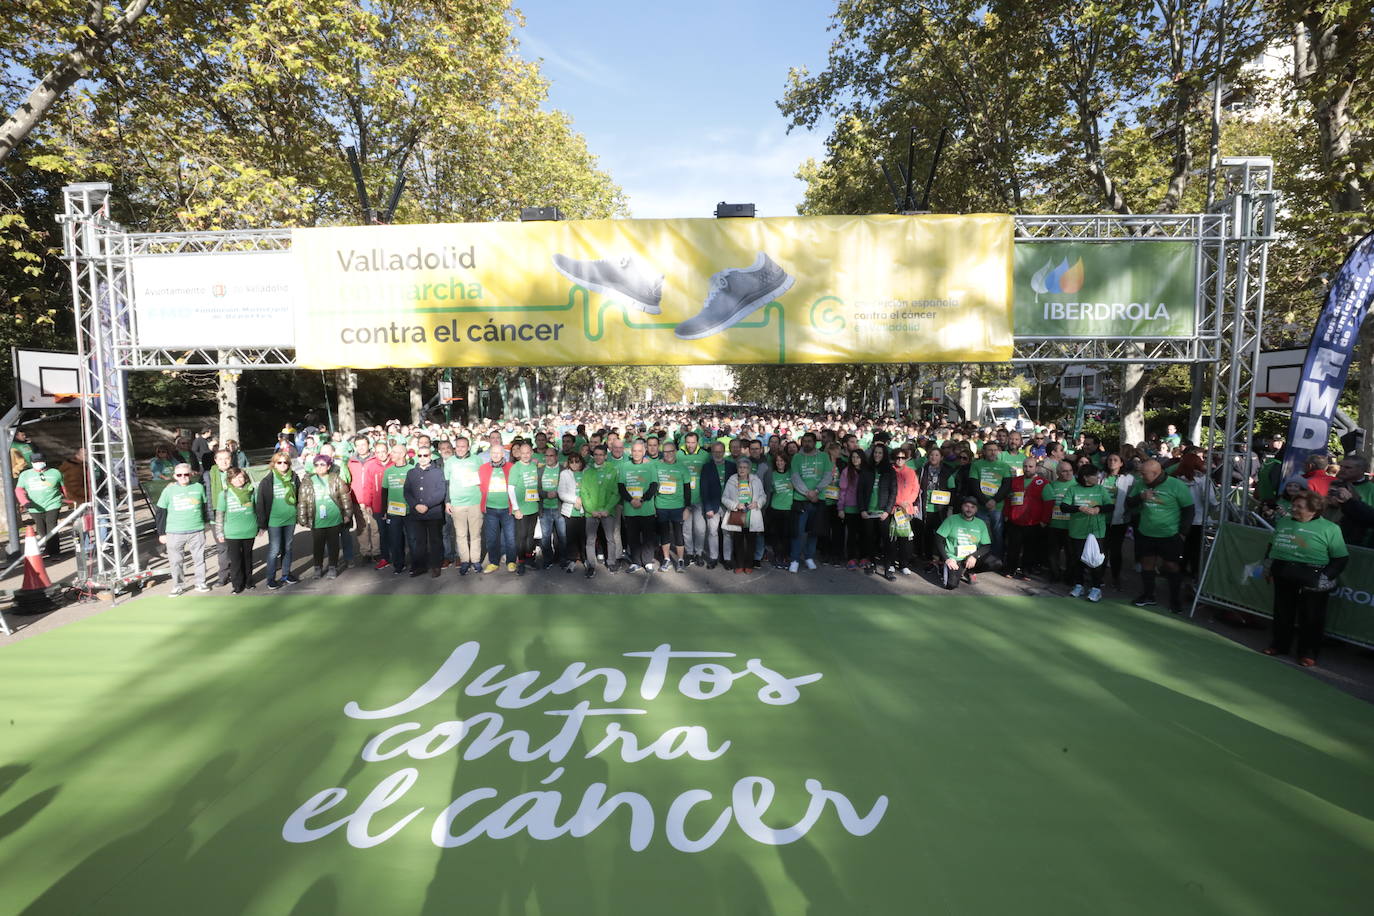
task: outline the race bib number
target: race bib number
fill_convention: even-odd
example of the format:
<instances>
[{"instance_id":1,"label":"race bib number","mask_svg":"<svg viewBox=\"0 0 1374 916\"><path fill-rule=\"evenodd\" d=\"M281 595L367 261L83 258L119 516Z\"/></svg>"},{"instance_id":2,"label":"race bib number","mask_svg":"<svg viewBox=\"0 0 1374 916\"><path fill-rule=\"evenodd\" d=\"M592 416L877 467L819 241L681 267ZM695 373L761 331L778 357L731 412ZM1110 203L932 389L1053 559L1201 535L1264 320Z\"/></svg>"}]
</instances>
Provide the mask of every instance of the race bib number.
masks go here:
<instances>
[{"instance_id":1,"label":"race bib number","mask_svg":"<svg viewBox=\"0 0 1374 916\"><path fill-rule=\"evenodd\" d=\"M1060 521L1069 520L1069 514L1056 507L1052 513L1052 519Z\"/></svg>"},{"instance_id":2,"label":"race bib number","mask_svg":"<svg viewBox=\"0 0 1374 916\"><path fill-rule=\"evenodd\" d=\"M632 499L643 499L644 489L642 486L627 486L627 491L630 495Z\"/></svg>"},{"instance_id":3,"label":"race bib number","mask_svg":"<svg viewBox=\"0 0 1374 916\"><path fill-rule=\"evenodd\" d=\"M992 497L997 491L997 485L986 480L981 480L979 484L980 490L985 496Z\"/></svg>"},{"instance_id":4,"label":"race bib number","mask_svg":"<svg viewBox=\"0 0 1374 916\"><path fill-rule=\"evenodd\" d=\"M659 493L666 496L676 495L677 489L677 483L674 479L667 481L660 481L659 486Z\"/></svg>"},{"instance_id":5,"label":"race bib number","mask_svg":"<svg viewBox=\"0 0 1374 916\"><path fill-rule=\"evenodd\" d=\"M974 553L976 548L974 544L959 543L956 548L956 558L962 560Z\"/></svg>"},{"instance_id":6,"label":"race bib number","mask_svg":"<svg viewBox=\"0 0 1374 916\"><path fill-rule=\"evenodd\" d=\"M328 509L326 505L320 504L318 511L318 516L322 521L327 515Z\"/></svg>"},{"instance_id":7,"label":"race bib number","mask_svg":"<svg viewBox=\"0 0 1374 916\"><path fill-rule=\"evenodd\" d=\"M387 504L387 514L394 516L402 516L406 514L406 505L404 501L393 500L389 500Z\"/></svg>"},{"instance_id":8,"label":"race bib number","mask_svg":"<svg viewBox=\"0 0 1374 916\"><path fill-rule=\"evenodd\" d=\"M951 501L951 495L949 491L945 490L932 490L930 497L930 501L932 505L941 506L949 505Z\"/></svg>"},{"instance_id":9,"label":"race bib number","mask_svg":"<svg viewBox=\"0 0 1374 916\"><path fill-rule=\"evenodd\" d=\"M822 495L825 500L837 501L839 497L839 486L831 484L823 488Z\"/></svg>"},{"instance_id":10,"label":"race bib number","mask_svg":"<svg viewBox=\"0 0 1374 916\"><path fill-rule=\"evenodd\" d=\"M1010 496L1010 501L1013 506L1022 506L1024 503L1024 499L1025 495L1024 492L1013 492Z\"/></svg>"},{"instance_id":11,"label":"race bib number","mask_svg":"<svg viewBox=\"0 0 1374 916\"><path fill-rule=\"evenodd\" d=\"M525 502L534 502L539 500L539 492L537 488L533 488L527 487L525 490Z\"/></svg>"}]
</instances>

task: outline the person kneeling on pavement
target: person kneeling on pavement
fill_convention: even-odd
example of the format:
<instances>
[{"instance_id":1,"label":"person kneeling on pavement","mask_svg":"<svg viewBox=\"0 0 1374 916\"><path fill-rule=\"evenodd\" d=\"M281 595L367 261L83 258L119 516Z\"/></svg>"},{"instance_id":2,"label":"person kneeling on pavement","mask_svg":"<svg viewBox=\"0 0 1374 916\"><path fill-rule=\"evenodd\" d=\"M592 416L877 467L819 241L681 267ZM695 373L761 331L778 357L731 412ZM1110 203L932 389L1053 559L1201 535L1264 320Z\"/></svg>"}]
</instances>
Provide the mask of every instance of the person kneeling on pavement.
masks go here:
<instances>
[{"instance_id":1,"label":"person kneeling on pavement","mask_svg":"<svg viewBox=\"0 0 1374 916\"><path fill-rule=\"evenodd\" d=\"M959 513L951 515L940 524L935 541L936 552L939 559L940 583L945 589L954 590L962 580L975 585L977 571L994 570L1002 565L991 553L991 538L985 522L978 517L979 499L967 495L961 502Z\"/></svg>"}]
</instances>

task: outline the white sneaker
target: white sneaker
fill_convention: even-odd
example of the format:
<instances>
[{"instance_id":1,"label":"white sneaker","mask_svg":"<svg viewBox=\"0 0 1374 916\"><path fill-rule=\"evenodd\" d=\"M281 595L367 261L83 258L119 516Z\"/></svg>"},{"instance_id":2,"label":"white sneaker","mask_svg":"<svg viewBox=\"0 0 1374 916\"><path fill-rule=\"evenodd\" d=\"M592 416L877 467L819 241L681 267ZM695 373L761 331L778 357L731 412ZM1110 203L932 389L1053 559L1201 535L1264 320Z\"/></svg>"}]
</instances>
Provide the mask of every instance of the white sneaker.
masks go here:
<instances>
[{"instance_id":1,"label":"white sneaker","mask_svg":"<svg viewBox=\"0 0 1374 916\"><path fill-rule=\"evenodd\" d=\"M628 571L632 573L640 571L641 569L640 565L632 562L628 567Z\"/></svg>"},{"instance_id":2,"label":"white sneaker","mask_svg":"<svg viewBox=\"0 0 1374 916\"><path fill-rule=\"evenodd\" d=\"M904 576L908 576L912 574L910 569L904 566L900 568L900 573Z\"/></svg>"},{"instance_id":3,"label":"white sneaker","mask_svg":"<svg viewBox=\"0 0 1374 916\"><path fill-rule=\"evenodd\" d=\"M597 260L578 260L556 253L552 258L555 269L565 277L590 290L607 296L627 298L632 305L649 314L659 314L664 277L631 256Z\"/></svg>"},{"instance_id":4,"label":"white sneaker","mask_svg":"<svg viewBox=\"0 0 1374 916\"><path fill-rule=\"evenodd\" d=\"M169 593L168 597L172 598L176 598L181 597L184 593L184 589L174 589Z\"/></svg>"},{"instance_id":5,"label":"white sneaker","mask_svg":"<svg viewBox=\"0 0 1374 916\"><path fill-rule=\"evenodd\" d=\"M817 565L814 559L807 558L805 561L806 568L809 570L817 570Z\"/></svg>"},{"instance_id":6,"label":"white sneaker","mask_svg":"<svg viewBox=\"0 0 1374 916\"><path fill-rule=\"evenodd\" d=\"M651 573L655 572L656 566L654 562L646 563L644 567L646 572Z\"/></svg>"},{"instance_id":7,"label":"white sneaker","mask_svg":"<svg viewBox=\"0 0 1374 916\"><path fill-rule=\"evenodd\" d=\"M799 563L796 561L791 561L788 567L788 571L791 573L797 573L799 568Z\"/></svg>"},{"instance_id":8,"label":"white sneaker","mask_svg":"<svg viewBox=\"0 0 1374 916\"><path fill-rule=\"evenodd\" d=\"M1069 595L1071 598L1078 598L1082 597L1084 593L1083 585L1079 584L1074 586Z\"/></svg>"},{"instance_id":9,"label":"white sneaker","mask_svg":"<svg viewBox=\"0 0 1374 916\"><path fill-rule=\"evenodd\" d=\"M1088 593L1088 600L1091 602L1099 602L1102 596L1102 592L1100 588L1094 587Z\"/></svg>"},{"instance_id":10,"label":"white sneaker","mask_svg":"<svg viewBox=\"0 0 1374 916\"><path fill-rule=\"evenodd\" d=\"M205 594L203 593L208 593L212 590L206 585L197 585L193 588L195 592Z\"/></svg>"}]
</instances>

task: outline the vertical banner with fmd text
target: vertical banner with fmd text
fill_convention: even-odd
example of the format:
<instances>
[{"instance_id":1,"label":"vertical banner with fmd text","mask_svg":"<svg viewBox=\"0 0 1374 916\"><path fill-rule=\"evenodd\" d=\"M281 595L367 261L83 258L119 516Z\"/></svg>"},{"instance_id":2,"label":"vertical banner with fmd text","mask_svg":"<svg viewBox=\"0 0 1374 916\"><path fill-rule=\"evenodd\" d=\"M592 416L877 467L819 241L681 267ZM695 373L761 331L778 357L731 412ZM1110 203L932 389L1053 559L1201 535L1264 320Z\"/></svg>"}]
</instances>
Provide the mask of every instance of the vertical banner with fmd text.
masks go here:
<instances>
[{"instance_id":1,"label":"vertical banner with fmd text","mask_svg":"<svg viewBox=\"0 0 1374 916\"><path fill-rule=\"evenodd\" d=\"M1005 361L1012 355L1011 303L1012 221L1008 215L934 216L852 216L709 220L618 220L299 229L292 236L301 281L296 310L297 362L304 367L465 366Z\"/></svg>"},{"instance_id":2,"label":"vertical banner with fmd text","mask_svg":"<svg viewBox=\"0 0 1374 916\"><path fill-rule=\"evenodd\" d=\"M1191 337L1196 333L1196 302L1197 245L1190 241L1138 241L1095 243L1071 242L1022 242L1017 243L1015 254L1014 330L1018 337L1087 338Z\"/></svg>"}]
</instances>

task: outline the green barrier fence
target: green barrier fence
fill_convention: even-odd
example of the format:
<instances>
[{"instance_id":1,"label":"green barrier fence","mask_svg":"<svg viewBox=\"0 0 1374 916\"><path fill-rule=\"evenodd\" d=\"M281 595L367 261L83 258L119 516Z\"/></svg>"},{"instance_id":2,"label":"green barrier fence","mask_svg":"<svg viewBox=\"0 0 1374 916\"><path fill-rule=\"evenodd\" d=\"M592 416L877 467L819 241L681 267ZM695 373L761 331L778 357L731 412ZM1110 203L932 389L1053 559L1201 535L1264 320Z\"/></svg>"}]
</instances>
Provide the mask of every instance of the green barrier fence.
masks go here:
<instances>
[{"instance_id":1,"label":"green barrier fence","mask_svg":"<svg viewBox=\"0 0 1374 916\"><path fill-rule=\"evenodd\" d=\"M1262 561L1271 536L1267 530L1235 525L1223 525L1219 530L1210 565L1200 593L1201 600L1272 617L1273 588L1263 577ZM1360 645L1374 647L1374 550L1350 547L1350 560L1330 600L1327 624L1327 634Z\"/></svg>"}]
</instances>

